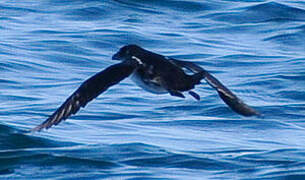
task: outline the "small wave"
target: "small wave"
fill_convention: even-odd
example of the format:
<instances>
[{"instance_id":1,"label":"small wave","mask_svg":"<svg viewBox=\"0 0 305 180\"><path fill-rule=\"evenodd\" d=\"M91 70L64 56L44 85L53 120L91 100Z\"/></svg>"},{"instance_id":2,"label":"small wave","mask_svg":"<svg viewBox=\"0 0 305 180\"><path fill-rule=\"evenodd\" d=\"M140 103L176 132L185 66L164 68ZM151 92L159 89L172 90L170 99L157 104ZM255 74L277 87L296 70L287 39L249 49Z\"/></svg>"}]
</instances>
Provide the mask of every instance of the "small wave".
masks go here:
<instances>
[{"instance_id":1,"label":"small wave","mask_svg":"<svg viewBox=\"0 0 305 180\"><path fill-rule=\"evenodd\" d=\"M214 14L207 15L207 17L209 17L215 20L228 22L233 24L256 23L261 23L273 21L273 22L294 21L304 21L305 19L305 10L278 3L274 2L266 2L268 3L264 3L247 7L245 8L237 9L237 13L235 9L230 12L226 12Z\"/></svg>"},{"instance_id":2,"label":"small wave","mask_svg":"<svg viewBox=\"0 0 305 180\"><path fill-rule=\"evenodd\" d=\"M304 96L304 35L304 2L232 1L156 0L152 1L138 0L125 1L121 0L49 0L28 2L20 1L0 1L1 40L0 47L0 120L0 175L2 179L102 179L237 179L267 179L304 178ZM137 44L152 51L179 59L194 62L205 68L214 75L239 97L263 114L261 117L241 117L230 110L221 100L213 89L204 82L194 90L201 96L201 101L196 101L188 95L184 100L167 95L153 95L138 88L128 79L107 91L66 122L48 130L37 133L25 132L44 120L87 78L118 61L111 61L111 56L124 44Z\"/></svg>"},{"instance_id":3,"label":"small wave","mask_svg":"<svg viewBox=\"0 0 305 180\"><path fill-rule=\"evenodd\" d=\"M283 32L285 33L275 35L264 39L264 41L269 41L274 42L281 45L282 46L284 46L288 48L294 47L292 48L296 49L303 49L304 51L305 42L301 40L305 37L305 32L304 30L293 33L289 33Z\"/></svg>"},{"instance_id":4,"label":"small wave","mask_svg":"<svg viewBox=\"0 0 305 180\"><path fill-rule=\"evenodd\" d=\"M216 6L216 4L208 3L209 2L204 3L191 1L184 0L186 1L179 1L173 0L175 1L163 0L150 1L140 0L134 0L126 2L118 0L115 0L118 2L123 4L127 4L131 5L135 7L143 7L143 6L147 8L149 7L152 9L159 9L158 11L162 10L167 9L178 11L182 11L194 13L197 12L206 11L204 10L214 9Z\"/></svg>"}]
</instances>

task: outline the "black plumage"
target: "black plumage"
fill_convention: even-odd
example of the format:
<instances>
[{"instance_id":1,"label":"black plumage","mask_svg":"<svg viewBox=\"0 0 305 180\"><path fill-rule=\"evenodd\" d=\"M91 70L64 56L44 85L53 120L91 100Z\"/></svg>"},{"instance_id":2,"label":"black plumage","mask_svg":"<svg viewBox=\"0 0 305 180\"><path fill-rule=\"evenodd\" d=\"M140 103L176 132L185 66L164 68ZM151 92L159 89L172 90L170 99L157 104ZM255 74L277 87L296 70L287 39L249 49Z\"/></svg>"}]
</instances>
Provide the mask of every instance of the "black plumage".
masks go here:
<instances>
[{"instance_id":1,"label":"black plumage","mask_svg":"<svg viewBox=\"0 0 305 180\"><path fill-rule=\"evenodd\" d=\"M122 61L119 63L111 66L96 74L85 81L50 117L41 124L34 128L33 131L39 131L43 129L47 129L54 125L56 125L78 111L81 107L85 107L88 102L92 100L112 86L118 83L132 74L132 78L139 86L148 91L157 94L168 93L173 96L184 98L183 92L188 91L191 96L200 101L200 96L192 90L203 79L216 90L221 98L231 109L240 114L245 116L260 115L257 111L247 105L227 88L218 80L203 68L191 62L183 61L163 56L144 49L136 45L128 45L121 48L111 59ZM194 74L189 75L182 69L186 69L192 72Z\"/></svg>"}]
</instances>

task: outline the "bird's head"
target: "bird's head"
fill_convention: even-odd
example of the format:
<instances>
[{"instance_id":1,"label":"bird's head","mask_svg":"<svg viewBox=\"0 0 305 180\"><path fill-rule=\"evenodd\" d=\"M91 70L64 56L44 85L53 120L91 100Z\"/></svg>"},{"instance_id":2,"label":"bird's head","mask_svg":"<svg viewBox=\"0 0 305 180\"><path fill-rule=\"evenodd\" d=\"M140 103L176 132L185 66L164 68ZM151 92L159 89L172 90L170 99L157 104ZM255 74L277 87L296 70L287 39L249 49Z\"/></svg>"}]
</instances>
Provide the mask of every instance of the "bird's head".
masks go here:
<instances>
[{"instance_id":1,"label":"bird's head","mask_svg":"<svg viewBox=\"0 0 305 180\"><path fill-rule=\"evenodd\" d=\"M144 51L146 51L140 47L136 45L131 44L133 45L128 45L124 46L121 48L120 49L117 53L112 56L112 59L114 60L118 60L125 61L123 60L133 59L133 57L140 57L143 52Z\"/></svg>"}]
</instances>

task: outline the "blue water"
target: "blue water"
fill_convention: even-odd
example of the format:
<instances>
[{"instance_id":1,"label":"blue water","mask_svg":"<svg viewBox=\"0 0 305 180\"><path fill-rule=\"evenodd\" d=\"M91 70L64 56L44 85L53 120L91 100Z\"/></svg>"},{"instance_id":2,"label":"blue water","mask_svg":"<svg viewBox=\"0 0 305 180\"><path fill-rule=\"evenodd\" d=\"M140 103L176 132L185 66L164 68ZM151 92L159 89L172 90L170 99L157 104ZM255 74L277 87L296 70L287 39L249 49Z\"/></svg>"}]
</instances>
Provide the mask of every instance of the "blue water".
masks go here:
<instances>
[{"instance_id":1,"label":"blue water","mask_svg":"<svg viewBox=\"0 0 305 180\"><path fill-rule=\"evenodd\" d=\"M212 0L206 1L184 0L131 0L127 1L121 0L30 0L24 1L12 0L0 2L0 179L121 179L305 179L305 2L288 0L269 1L265 0ZM202 97L199 103L189 96L183 99L166 95L156 95L145 92L128 79L113 87L93 101L76 115L57 126L39 133L26 132L42 122L88 77L115 63L110 58L121 46L132 43L161 54L197 63L208 70L246 102L262 113L262 117L242 117L228 109L214 91L205 83L196 87L196 92Z\"/></svg>"}]
</instances>

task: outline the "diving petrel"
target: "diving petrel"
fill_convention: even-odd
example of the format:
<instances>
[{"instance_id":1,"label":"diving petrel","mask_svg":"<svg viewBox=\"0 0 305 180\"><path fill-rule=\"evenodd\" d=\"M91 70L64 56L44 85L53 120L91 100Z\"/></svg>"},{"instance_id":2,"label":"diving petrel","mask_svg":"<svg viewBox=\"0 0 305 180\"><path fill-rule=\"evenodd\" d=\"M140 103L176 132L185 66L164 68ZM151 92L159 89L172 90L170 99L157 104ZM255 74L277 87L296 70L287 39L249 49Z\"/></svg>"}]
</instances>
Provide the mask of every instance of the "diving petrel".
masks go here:
<instances>
[{"instance_id":1,"label":"diving petrel","mask_svg":"<svg viewBox=\"0 0 305 180\"><path fill-rule=\"evenodd\" d=\"M81 84L81 86L45 121L43 123L32 129L32 131L39 131L43 129L47 129L54 125L56 125L78 111L81 107L85 107L88 102L92 100L112 86L116 84L131 75L133 80L142 88L152 93L159 94L168 93L173 96L184 98L183 92L187 91L191 96L200 101L200 96L192 90L203 79L205 79L207 83L217 91L221 99L234 111L245 116L259 115L258 112L246 104L234 94L218 80L203 68L191 62L179 60L154 53L144 49L136 45L126 45L119 50L112 58L114 60L119 60L122 61L109 67L91 77ZM193 74L185 73L186 70L190 71Z\"/></svg>"}]
</instances>

